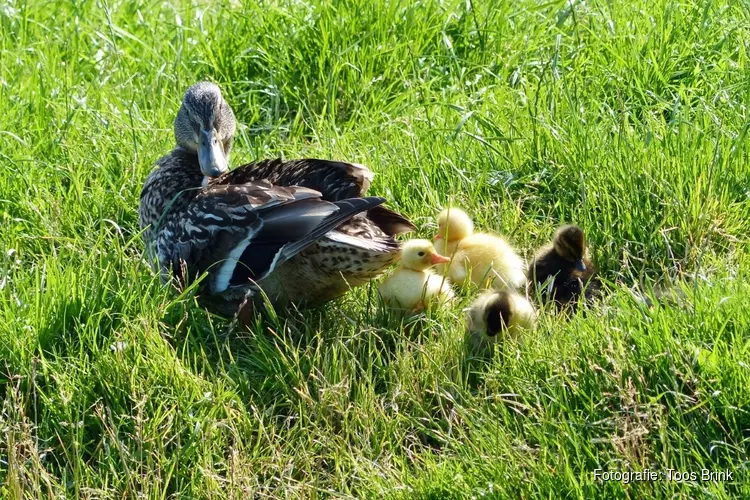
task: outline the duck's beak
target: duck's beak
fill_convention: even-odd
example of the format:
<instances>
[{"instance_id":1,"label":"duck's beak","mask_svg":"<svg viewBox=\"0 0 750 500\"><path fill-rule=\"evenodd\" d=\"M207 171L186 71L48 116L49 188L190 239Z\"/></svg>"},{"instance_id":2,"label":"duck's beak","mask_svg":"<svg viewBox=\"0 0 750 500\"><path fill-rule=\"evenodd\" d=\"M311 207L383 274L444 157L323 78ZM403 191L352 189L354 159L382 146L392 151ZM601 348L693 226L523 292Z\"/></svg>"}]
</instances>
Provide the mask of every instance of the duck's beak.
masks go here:
<instances>
[{"instance_id":1,"label":"duck's beak","mask_svg":"<svg viewBox=\"0 0 750 500\"><path fill-rule=\"evenodd\" d=\"M575 261L575 269L581 272L585 271L586 270L586 266L583 260L584 259L579 259Z\"/></svg>"},{"instance_id":2,"label":"duck's beak","mask_svg":"<svg viewBox=\"0 0 750 500\"><path fill-rule=\"evenodd\" d=\"M442 239L443 238L439 235L441 234L436 234L433 239L435 241L440 240L438 239Z\"/></svg>"},{"instance_id":3,"label":"duck's beak","mask_svg":"<svg viewBox=\"0 0 750 500\"><path fill-rule=\"evenodd\" d=\"M201 171L205 177L217 177L227 171L228 165L221 142L218 137L215 130L207 131L201 129L200 134L198 148L198 157Z\"/></svg>"},{"instance_id":4,"label":"duck's beak","mask_svg":"<svg viewBox=\"0 0 750 500\"><path fill-rule=\"evenodd\" d=\"M433 265L450 262L450 258L448 257L443 256L439 254L436 253L431 255L431 262Z\"/></svg>"}]
</instances>

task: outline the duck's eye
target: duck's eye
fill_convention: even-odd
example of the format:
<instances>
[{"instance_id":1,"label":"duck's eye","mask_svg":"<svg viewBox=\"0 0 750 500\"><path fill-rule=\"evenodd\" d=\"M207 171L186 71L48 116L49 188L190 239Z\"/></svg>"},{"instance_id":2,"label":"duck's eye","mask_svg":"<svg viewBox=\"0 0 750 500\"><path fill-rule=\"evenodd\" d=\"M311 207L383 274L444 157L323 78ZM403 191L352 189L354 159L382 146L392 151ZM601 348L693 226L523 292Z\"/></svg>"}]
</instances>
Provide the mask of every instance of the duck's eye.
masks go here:
<instances>
[{"instance_id":1,"label":"duck's eye","mask_svg":"<svg viewBox=\"0 0 750 500\"><path fill-rule=\"evenodd\" d=\"M418 255L419 257L423 257L425 256L425 252L421 251L423 252L419 252Z\"/></svg>"}]
</instances>

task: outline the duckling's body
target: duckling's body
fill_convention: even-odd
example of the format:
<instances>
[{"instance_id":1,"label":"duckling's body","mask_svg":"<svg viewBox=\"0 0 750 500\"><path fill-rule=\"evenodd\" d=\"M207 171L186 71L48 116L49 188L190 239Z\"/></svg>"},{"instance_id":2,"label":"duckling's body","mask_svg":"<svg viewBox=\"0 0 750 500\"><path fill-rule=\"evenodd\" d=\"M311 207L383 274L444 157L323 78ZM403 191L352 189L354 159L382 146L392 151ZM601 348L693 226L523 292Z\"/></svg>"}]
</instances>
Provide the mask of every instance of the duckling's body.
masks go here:
<instances>
[{"instance_id":1,"label":"duckling's body","mask_svg":"<svg viewBox=\"0 0 750 500\"><path fill-rule=\"evenodd\" d=\"M452 256L452 261L444 266L439 271L450 277L453 282L462 285L474 284L481 287L487 287L500 290L516 290L525 286L526 278L524 271L524 261L504 239L495 235L484 233L473 233L473 222L463 210L451 208L442 212L438 218L438 232L435 242L436 250L444 255Z\"/></svg>"},{"instance_id":2,"label":"duckling's body","mask_svg":"<svg viewBox=\"0 0 750 500\"><path fill-rule=\"evenodd\" d=\"M417 311L425 308L434 299L445 301L451 300L454 296L454 292L450 289L450 283L446 277L435 274L429 270L419 271L400 267L379 287L379 292L385 303L397 309L403 309Z\"/></svg>"},{"instance_id":3,"label":"duckling's body","mask_svg":"<svg viewBox=\"0 0 750 500\"><path fill-rule=\"evenodd\" d=\"M531 283L531 293L538 293L544 303L551 302L555 303L558 308L569 307L575 309L577 301L582 297L588 301L593 300L599 292L600 286L595 265L591 261L585 242L585 235L579 227L574 225L560 227L556 233L552 243L542 248L533 259L528 270L528 278Z\"/></svg>"},{"instance_id":4,"label":"duckling's body","mask_svg":"<svg viewBox=\"0 0 750 500\"><path fill-rule=\"evenodd\" d=\"M385 304L392 308L414 312L424 309L431 303L436 302L443 303L453 299L454 295L448 279L430 271L429 267L442 262L447 262L449 259L438 254L431 243L425 240L411 240L404 244L402 252L402 259L398 268L379 286L379 293Z\"/></svg>"},{"instance_id":5,"label":"duckling's body","mask_svg":"<svg viewBox=\"0 0 750 500\"><path fill-rule=\"evenodd\" d=\"M477 348L488 347L500 341L506 336L514 337L524 330L533 330L536 326L537 315L534 308L525 296L511 291L487 291L478 297L469 308L467 320L472 347Z\"/></svg>"}]
</instances>

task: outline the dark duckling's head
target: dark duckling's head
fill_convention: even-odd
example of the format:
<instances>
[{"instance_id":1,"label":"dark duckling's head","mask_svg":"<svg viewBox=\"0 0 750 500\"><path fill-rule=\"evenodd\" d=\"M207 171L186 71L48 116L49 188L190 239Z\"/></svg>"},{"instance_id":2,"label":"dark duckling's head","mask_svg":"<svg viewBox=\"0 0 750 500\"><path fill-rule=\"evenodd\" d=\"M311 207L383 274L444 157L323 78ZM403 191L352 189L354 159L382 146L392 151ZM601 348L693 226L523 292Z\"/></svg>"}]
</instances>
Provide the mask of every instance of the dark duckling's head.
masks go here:
<instances>
[{"instance_id":1,"label":"dark duckling's head","mask_svg":"<svg viewBox=\"0 0 750 500\"><path fill-rule=\"evenodd\" d=\"M199 82L190 87L186 92L174 123L175 136L178 145L197 154L202 174L206 177L217 177L228 170L229 158L236 126L236 122L232 109L222 96L220 88L216 84L209 82Z\"/></svg>"},{"instance_id":2,"label":"dark duckling's head","mask_svg":"<svg viewBox=\"0 0 750 500\"><path fill-rule=\"evenodd\" d=\"M553 247L555 252L564 259L571 262L577 270L582 272L586 270L585 260L587 252L584 232L581 228L575 225L567 225L558 229L553 239Z\"/></svg>"},{"instance_id":3,"label":"dark duckling's head","mask_svg":"<svg viewBox=\"0 0 750 500\"><path fill-rule=\"evenodd\" d=\"M518 293L504 290L490 290L478 296L467 310L467 324L471 348L480 352L507 339L516 337L524 330L533 330L536 326L537 317L535 309L526 297Z\"/></svg>"},{"instance_id":4,"label":"dark duckling's head","mask_svg":"<svg viewBox=\"0 0 750 500\"><path fill-rule=\"evenodd\" d=\"M508 292L497 292L489 299L485 305L484 316L486 327L486 334L492 338L509 327L511 320L513 314L512 305Z\"/></svg>"}]
</instances>

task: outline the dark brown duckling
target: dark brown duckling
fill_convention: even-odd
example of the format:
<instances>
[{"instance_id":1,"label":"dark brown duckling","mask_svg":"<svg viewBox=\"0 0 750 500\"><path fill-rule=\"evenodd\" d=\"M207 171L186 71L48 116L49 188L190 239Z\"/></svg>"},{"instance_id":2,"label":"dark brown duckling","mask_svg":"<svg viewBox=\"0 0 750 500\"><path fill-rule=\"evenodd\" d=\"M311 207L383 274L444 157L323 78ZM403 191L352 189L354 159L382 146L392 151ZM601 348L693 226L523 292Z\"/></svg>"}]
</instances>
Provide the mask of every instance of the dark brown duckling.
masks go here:
<instances>
[{"instance_id":1,"label":"dark brown duckling","mask_svg":"<svg viewBox=\"0 0 750 500\"><path fill-rule=\"evenodd\" d=\"M575 310L576 304L581 296L587 301L593 300L598 294L600 287L596 266L590 260L583 230L575 225L566 225L558 229L551 243L539 250L529 266L528 273L532 296L538 294L544 303L554 302L558 308L569 307Z\"/></svg>"}]
</instances>

